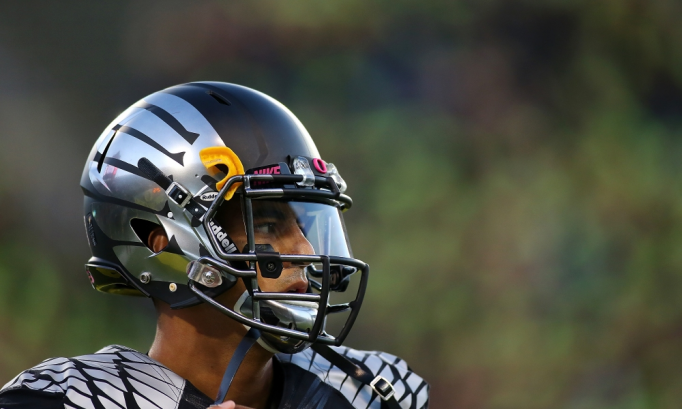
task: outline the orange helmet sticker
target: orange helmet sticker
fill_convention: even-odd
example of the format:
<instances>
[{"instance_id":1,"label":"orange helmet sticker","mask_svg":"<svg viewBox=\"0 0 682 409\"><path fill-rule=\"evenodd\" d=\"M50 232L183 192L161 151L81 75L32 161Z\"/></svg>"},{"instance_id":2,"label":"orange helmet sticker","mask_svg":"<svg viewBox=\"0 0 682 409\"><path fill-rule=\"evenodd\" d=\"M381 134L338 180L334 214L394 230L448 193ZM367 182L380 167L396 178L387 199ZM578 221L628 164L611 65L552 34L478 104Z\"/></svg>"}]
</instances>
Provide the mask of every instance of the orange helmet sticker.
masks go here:
<instances>
[{"instance_id":1,"label":"orange helmet sticker","mask_svg":"<svg viewBox=\"0 0 682 409\"><path fill-rule=\"evenodd\" d=\"M220 191L231 177L239 175L244 175L245 171L244 170L243 165L238 157L230 148L224 147L210 147L201 150L199 153L200 158L205 167L208 168L214 167L221 164L227 166L228 172L226 176L220 181L216 183L216 188ZM225 200L230 200L239 186L241 185L241 182L237 182L231 186L225 195Z\"/></svg>"}]
</instances>

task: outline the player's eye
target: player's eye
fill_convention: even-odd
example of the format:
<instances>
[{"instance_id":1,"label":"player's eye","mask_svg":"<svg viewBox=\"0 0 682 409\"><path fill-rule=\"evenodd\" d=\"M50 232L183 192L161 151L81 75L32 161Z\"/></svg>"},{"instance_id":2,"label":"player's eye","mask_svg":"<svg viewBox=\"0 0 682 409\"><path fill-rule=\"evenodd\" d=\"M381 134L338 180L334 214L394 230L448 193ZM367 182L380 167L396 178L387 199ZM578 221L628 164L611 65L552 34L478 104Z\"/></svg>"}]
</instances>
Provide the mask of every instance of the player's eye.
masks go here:
<instances>
[{"instance_id":1,"label":"player's eye","mask_svg":"<svg viewBox=\"0 0 682 409\"><path fill-rule=\"evenodd\" d=\"M277 223L275 222L256 222L258 223L254 223L254 232L255 234L266 235L272 235L276 234L277 230Z\"/></svg>"}]
</instances>

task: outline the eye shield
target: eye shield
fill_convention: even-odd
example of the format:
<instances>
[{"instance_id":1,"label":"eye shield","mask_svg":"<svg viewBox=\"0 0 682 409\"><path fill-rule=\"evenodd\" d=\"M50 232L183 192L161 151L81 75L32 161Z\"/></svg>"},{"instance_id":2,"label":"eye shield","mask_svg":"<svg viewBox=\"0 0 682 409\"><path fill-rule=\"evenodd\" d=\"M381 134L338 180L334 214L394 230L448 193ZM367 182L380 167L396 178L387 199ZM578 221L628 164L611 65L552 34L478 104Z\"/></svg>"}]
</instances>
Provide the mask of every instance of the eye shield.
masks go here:
<instances>
[{"instance_id":1,"label":"eye shield","mask_svg":"<svg viewBox=\"0 0 682 409\"><path fill-rule=\"evenodd\" d=\"M350 330L358 314L366 290L369 268L367 264L352 257L341 212L352 205L351 199L340 191L337 182L331 177L295 174L253 174L232 176L225 183L203 218L203 225L218 258L204 256L192 263L188 269L190 289L203 300L244 325L264 331L263 340L272 348L281 352L297 352L316 342L332 345L340 345ZM231 200L241 200L245 244L241 252L235 251L238 246L225 247L225 236L210 233L216 230L216 217L227 202L226 193ZM282 266L293 265L305 266L310 286L307 293L267 292L261 289L258 282L258 271L266 278L278 278L277 274L269 274L268 270L281 273ZM247 290L235 308L224 307L205 293L202 287L215 287L224 279L242 278ZM330 304L330 293L346 291L351 275L359 279L354 297L346 303ZM332 335L324 331L328 314L345 313L347 317L338 334ZM238 194L233 197L227 193L231 191Z\"/></svg>"}]
</instances>

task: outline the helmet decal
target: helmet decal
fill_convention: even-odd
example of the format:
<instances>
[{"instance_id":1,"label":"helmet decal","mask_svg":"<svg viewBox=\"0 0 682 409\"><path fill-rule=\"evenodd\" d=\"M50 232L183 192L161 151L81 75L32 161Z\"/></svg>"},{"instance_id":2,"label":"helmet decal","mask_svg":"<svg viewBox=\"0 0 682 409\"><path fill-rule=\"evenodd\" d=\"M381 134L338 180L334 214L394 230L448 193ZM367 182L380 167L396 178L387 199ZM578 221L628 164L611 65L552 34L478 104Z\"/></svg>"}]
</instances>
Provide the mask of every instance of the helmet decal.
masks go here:
<instances>
[{"instance_id":1,"label":"helmet decal","mask_svg":"<svg viewBox=\"0 0 682 409\"><path fill-rule=\"evenodd\" d=\"M282 166L281 164L278 164L274 165L270 165L262 167L257 168L252 170L249 170L248 174L278 174L276 175L282 174Z\"/></svg>"}]
</instances>

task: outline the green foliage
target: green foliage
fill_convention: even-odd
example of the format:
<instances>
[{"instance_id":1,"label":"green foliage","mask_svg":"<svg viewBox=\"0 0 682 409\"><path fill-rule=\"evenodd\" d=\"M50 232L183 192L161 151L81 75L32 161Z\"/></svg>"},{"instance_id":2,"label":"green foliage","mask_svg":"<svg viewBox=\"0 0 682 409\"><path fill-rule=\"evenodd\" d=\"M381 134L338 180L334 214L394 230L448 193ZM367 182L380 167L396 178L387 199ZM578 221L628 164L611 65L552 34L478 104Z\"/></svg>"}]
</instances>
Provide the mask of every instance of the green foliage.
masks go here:
<instances>
[{"instance_id":1,"label":"green foliage","mask_svg":"<svg viewBox=\"0 0 682 409\"><path fill-rule=\"evenodd\" d=\"M148 348L154 331L153 308L145 308L138 300L126 300L121 297L103 297L79 283L75 283L47 256L38 252L28 244L4 242L0 254L0 310L6 313L0 315L0 372L3 378L8 379L30 365L34 365L52 356L66 356L79 355L115 343L134 345L141 350Z\"/></svg>"}]
</instances>

